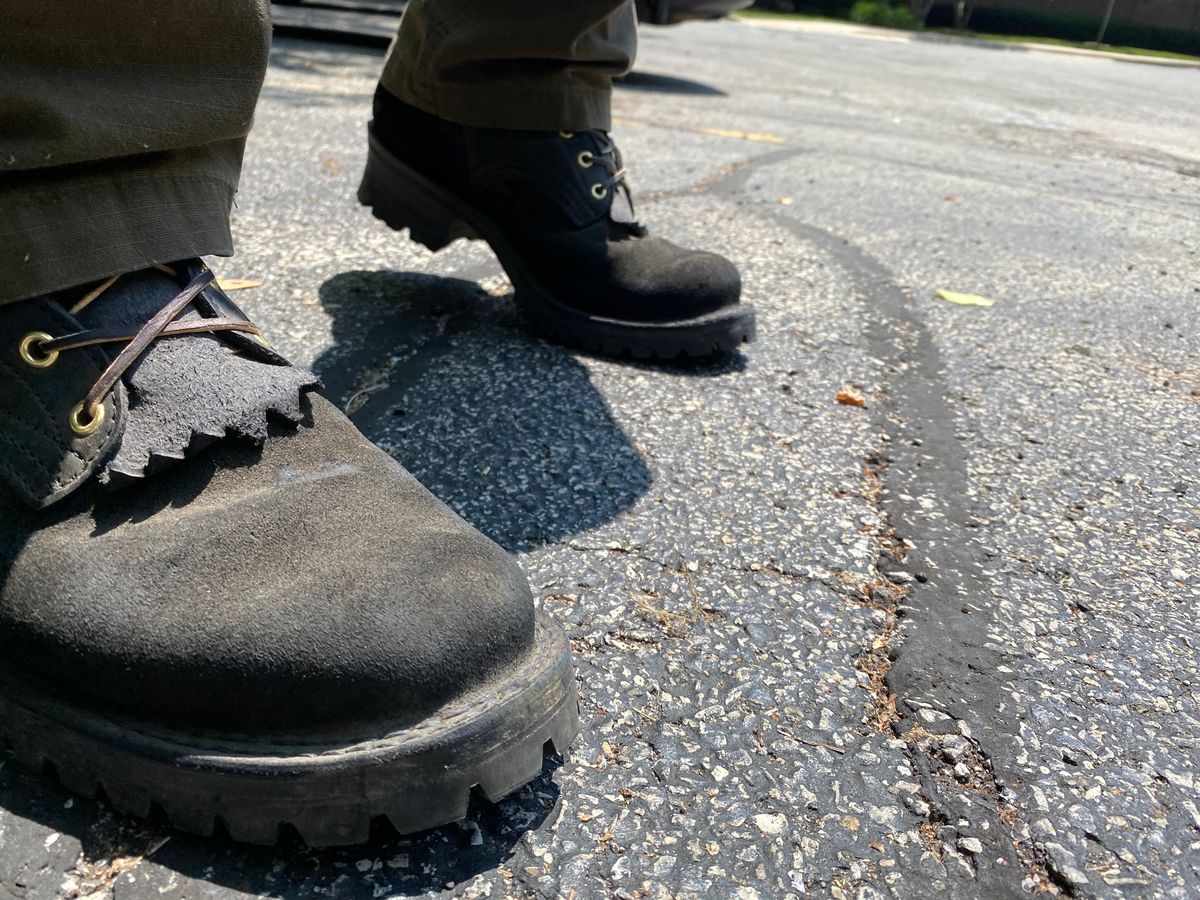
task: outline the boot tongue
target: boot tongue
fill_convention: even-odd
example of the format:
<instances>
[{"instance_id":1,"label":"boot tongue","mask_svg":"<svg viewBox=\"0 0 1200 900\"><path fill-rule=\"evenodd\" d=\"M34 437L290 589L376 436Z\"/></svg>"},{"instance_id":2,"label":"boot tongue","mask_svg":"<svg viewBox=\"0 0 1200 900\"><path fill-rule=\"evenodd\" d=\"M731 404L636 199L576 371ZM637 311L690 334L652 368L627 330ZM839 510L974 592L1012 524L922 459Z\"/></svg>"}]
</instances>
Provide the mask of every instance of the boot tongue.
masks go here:
<instances>
[{"instance_id":1,"label":"boot tongue","mask_svg":"<svg viewBox=\"0 0 1200 900\"><path fill-rule=\"evenodd\" d=\"M272 351L247 352L236 349L247 340L209 334L167 336L156 341L122 377L128 392L129 406L120 443L98 476L101 483L114 485L143 477L230 434L260 442L267 436L269 414L297 423L302 420L301 395L319 386L319 379L309 371L293 367ZM77 316L86 328L125 326L133 333L179 293L181 282L163 272L149 270L125 276ZM217 306L237 309L214 283L202 293ZM185 280L200 270L201 262L177 264ZM177 320L202 317L193 304Z\"/></svg>"},{"instance_id":2,"label":"boot tongue","mask_svg":"<svg viewBox=\"0 0 1200 900\"><path fill-rule=\"evenodd\" d=\"M608 218L610 225L610 233L614 238L635 237L645 236L647 230L638 222L631 191L626 177L622 177L611 189L608 204ZM612 159L616 170L623 169L623 160L619 150L612 144L610 135L603 132L596 132L597 146L596 155L604 155L600 152L606 143L611 149Z\"/></svg>"},{"instance_id":3,"label":"boot tongue","mask_svg":"<svg viewBox=\"0 0 1200 900\"><path fill-rule=\"evenodd\" d=\"M646 227L640 224L637 220L630 191L628 186L623 180L613 190L608 218L610 239L617 240L646 237L649 233Z\"/></svg>"},{"instance_id":4,"label":"boot tongue","mask_svg":"<svg viewBox=\"0 0 1200 900\"><path fill-rule=\"evenodd\" d=\"M614 223L631 226L639 227L636 216L630 190L624 179L616 185L613 191L612 202L610 209L609 216Z\"/></svg>"}]
</instances>

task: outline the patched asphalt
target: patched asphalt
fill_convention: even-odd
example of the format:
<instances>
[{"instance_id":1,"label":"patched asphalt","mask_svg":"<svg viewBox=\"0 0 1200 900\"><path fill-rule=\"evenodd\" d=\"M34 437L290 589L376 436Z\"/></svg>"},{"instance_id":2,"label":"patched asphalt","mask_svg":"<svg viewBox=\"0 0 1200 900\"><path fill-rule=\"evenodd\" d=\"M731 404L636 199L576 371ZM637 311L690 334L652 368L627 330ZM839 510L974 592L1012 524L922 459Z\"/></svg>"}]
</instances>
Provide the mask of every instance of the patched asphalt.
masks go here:
<instances>
[{"instance_id":1,"label":"patched asphalt","mask_svg":"<svg viewBox=\"0 0 1200 900\"><path fill-rule=\"evenodd\" d=\"M435 257L389 230L354 203L378 51L278 40L251 143L235 220L239 257L215 262L220 275L262 282L236 296L285 354L316 369L365 432L524 565L538 599L570 632L578 666L584 733L536 782L496 806L477 803L464 824L338 851L253 849L135 824L4 761L0 773L0 891L7 896L152 898L483 896L603 897L1013 896L1037 891L1076 897L1193 896L1200 890L1200 662L1194 628L1200 595L1200 236L1200 72L910 39L769 31L731 22L644 31L638 72L616 92L617 131L646 219L660 234L722 251L738 263L760 318L760 341L723 363L665 368L593 358L538 341L520 327L505 278L484 246L460 242ZM959 307L936 297L938 288L984 295L992 307Z\"/></svg>"}]
</instances>

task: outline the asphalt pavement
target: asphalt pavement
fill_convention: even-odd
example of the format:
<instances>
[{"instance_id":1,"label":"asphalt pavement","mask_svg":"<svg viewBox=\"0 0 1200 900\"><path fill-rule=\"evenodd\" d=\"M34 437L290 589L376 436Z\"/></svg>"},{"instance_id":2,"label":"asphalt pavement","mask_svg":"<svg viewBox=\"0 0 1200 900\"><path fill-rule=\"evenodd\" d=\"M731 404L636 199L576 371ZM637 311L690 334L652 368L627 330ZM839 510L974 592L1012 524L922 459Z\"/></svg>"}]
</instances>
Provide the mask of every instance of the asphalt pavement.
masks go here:
<instances>
[{"instance_id":1,"label":"asphalt pavement","mask_svg":"<svg viewBox=\"0 0 1200 900\"><path fill-rule=\"evenodd\" d=\"M583 356L532 338L520 327L505 278L485 246L460 242L435 257L390 231L353 202L380 51L287 39L276 42L234 218L240 256L215 262L220 275L260 283L236 295L284 353L315 368L361 428L479 528L519 556L539 600L569 630L577 659L584 733L536 782L496 806L477 802L464 824L344 850L252 849L128 821L0 758L0 896L35 898L397 897L804 897L1195 896L1200 890L1200 477L1200 71L895 37L792 33L726 22L644 30L638 68L616 91L616 128L645 220L661 235L723 251L740 265L762 338L735 359L689 367L643 365ZM980 295L993 305L951 304L937 290Z\"/></svg>"}]
</instances>

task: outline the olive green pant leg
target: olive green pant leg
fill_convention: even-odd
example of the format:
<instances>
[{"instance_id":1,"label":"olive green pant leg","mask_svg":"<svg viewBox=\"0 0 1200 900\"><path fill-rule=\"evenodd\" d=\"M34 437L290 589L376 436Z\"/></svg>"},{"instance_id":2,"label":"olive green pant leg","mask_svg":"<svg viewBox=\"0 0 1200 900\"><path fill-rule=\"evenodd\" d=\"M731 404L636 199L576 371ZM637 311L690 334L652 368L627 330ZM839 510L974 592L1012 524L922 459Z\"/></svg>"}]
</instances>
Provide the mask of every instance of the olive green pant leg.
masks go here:
<instances>
[{"instance_id":1,"label":"olive green pant leg","mask_svg":"<svg viewBox=\"0 0 1200 900\"><path fill-rule=\"evenodd\" d=\"M204 254L231 254L229 213L239 174L244 143L264 74L269 44L268 0L5 0L0 5L0 304L154 264Z\"/></svg>"},{"instance_id":2,"label":"olive green pant leg","mask_svg":"<svg viewBox=\"0 0 1200 900\"><path fill-rule=\"evenodd\" d=\"M628 71L636 51L636 17L633 0L410 0L381 76L382 85L405 102L449 120L470 126L534 130L610 129L611 123L611 79Z\"/></svg>"}]
</instances>

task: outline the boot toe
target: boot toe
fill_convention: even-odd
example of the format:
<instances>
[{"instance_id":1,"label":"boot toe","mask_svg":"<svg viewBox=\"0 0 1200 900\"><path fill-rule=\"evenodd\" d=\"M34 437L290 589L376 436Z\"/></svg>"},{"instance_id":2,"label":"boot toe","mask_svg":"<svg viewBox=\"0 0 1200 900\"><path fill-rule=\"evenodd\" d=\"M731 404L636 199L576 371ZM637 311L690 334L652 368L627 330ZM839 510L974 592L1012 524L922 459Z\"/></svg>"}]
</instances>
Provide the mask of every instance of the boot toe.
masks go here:
<instances>
[{"instance_id":1,"label":"boot toe","mask_svg":"<svg viewBox=\"0 0 1200 900\"><path fill-rule=\"evenodd\" d=\"M618 289L603 300L609 313L619 317L652 321L666 321L698 318L739 304L741 289L740 274L734 263L713 252L686 250L658 237L647 237L613 244L612 257L612 284Z\"/></svg>"},{"instance_id":2,"label":"boot toe","mask_svg":"<svg viewBox=\"0 0 1200 900\"><path fill-rule=\"evenodd\" d=\"M698 315L718 311L740 303L741 279L739 271L732 262L716 253L705 251L694 251L686 256L665 279L668 285L667 290L679 293L681 302L690 310L694 310Z\"/></svg>"},{"instance_id":3,"label":"boot toe","mask_svg":"<svg viewBox=\"0 0 1200 900\"><path fill-rule=\"evenodd\" d=\"M317 428L269 441L259 456L229 445L208 455L209 466L188 465L172 478L115 496L89 516L75 516L36 532L24 549L26 564L14 566L0 596L0 648L8 666L122 713L177 728L225 734L318 735L329 732L375 734L419 721L439 706L482 687L524 658L533 644L534 608L526 580L514 560L438 501L389 458L365 442L341 415L316 397Z\"/></svg>"}]
</instances>

